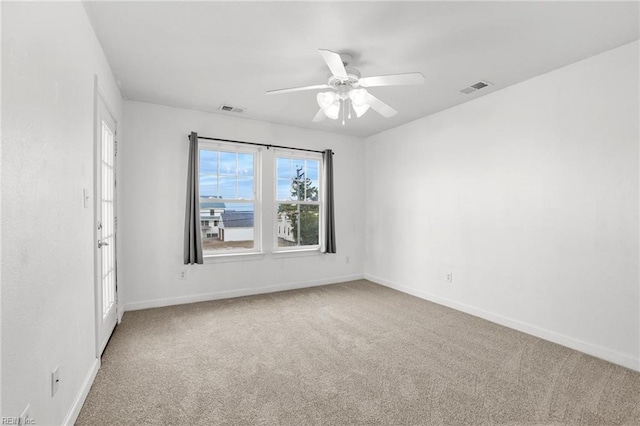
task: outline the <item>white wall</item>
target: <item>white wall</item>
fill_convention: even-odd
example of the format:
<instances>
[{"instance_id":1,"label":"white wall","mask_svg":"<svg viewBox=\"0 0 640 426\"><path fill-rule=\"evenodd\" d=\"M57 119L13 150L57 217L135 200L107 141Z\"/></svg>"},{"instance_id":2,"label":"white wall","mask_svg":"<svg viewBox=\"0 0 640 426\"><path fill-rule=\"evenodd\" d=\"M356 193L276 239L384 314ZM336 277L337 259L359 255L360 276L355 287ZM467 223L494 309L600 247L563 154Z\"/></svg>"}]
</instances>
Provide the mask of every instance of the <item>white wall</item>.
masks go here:
<instances>
[{"instance_id":1,"label":"white wall","mask_svg":"<svg viewBox=\"0 0 640 426\"><path fill-rule=\"evenodd\" d=\"M118 119L120 115L121 101L118 89L80 2L2 2L2 244L2 416L18 416L28 403L31 407L31 417L39 424L60 424L67 420L72 421L98 362L95 355L93 207L83 208L83 188L93 189L94 78L96 74ZM50 374L56 366L60 366L60 386L57 394L51 398ZM48 226L41 226L43 220L49 221Z\"/></svg>"},{"instance_id":2,"label":"white wall","mask_svg":"<svg viewBox=\"0 0 640 426\"><path fill-rule=\"evenodd\" d=\"M639 369L639 211L638 41L366 139L367 186L366 191L366 276L375 281L517 328L636 369ZM446 273L453 272L453 283L446 283Z\"/></svg>"},{"instance_id":3,"label":"white wall","mask_svg":"<svg viewBox=\"0 0 640 426\"><path fill-rule=\"evenodd\" d=\"M142 103L126 101L124 105L124 142L121 150L119 192L122 213L119 219L120 281L125 286L126 310L277 290L361 278L364 267L364 160L363 139L273 124L266 122ZM190 266L183 265L183 238L188 144L187 135L195 130L199 135L321 150L329 148L334 150L337 234L337 254L290 257L267 254L264 258L240 261L208 263ZM275 207L269 197L264 196L263 246L270 247L273 243L272 218L275 222ZM271 176L274 171L270 152L263 151L265 176ZM273 181L263 181L263 194L273 194ZM181 270L187 270L187 280L179 280ZM149 228L163 232L149 233Z\"/></svg>"}]
</instances>

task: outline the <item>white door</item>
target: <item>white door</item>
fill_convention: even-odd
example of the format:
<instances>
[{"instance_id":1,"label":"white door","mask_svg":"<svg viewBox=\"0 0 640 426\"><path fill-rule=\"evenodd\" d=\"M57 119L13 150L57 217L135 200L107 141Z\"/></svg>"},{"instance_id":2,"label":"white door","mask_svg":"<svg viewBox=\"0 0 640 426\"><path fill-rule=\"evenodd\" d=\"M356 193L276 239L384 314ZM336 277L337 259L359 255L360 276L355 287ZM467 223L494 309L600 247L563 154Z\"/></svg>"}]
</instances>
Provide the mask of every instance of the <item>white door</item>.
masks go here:
<instances>
[{"instance_id":1,"label":"white door","mask_svg":"<svg viewBox=\"0 0 640 426\"><path fill-rule=\"evenodd\" d=\"M96 146L96 186L95 190L96 212L96 288L98 355L101 355L117 322L116 252L116 219L115 215L116 197L116 182L115 178L116 164L116 128L114 119L99 96L97 113Z\"/></svg>"}]
</instances>

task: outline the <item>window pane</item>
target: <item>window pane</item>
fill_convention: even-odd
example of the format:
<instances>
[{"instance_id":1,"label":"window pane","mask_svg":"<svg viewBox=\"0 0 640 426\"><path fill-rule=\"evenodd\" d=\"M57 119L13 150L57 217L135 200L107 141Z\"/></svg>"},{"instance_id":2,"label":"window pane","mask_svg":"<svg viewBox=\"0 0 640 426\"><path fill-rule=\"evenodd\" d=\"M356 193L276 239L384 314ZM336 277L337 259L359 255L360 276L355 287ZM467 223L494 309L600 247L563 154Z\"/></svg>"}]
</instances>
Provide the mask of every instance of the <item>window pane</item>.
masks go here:
<instances>
[{"instance_id":1,"label":"window pane","mask_svg":"<svg viewBox=\"0 0 640 426\"><path fill-rule=\"evenodd\" d=\"M292 178L295 178L300 176L304 176L306 174L305 161L306 160L298 159L293 159L291 160L292 166L291 168Z\"/></svg>"},{"instance_id":2,"label":"window pane","mask_svg":"<svg viewBox=\"0 0 640 426\"><path fill-rule=\"evenodd\" d=\"M305 178L298 183L301 187L301 194L305 194L305 201L317 201L319 192L318 181L316 180L315 182L308 178Z\"/></svg>"},{"instance_id":3,"label":"window pane","mask_svg":"<svg viewBox=\"0 0 640 426\"><path fill-rule=\"evenodd\" d=\"M289 182L289 199L293 201L300 200L304 200L304 186L300 184L300 181L294 176Z\"/></svg>"},{"instance_id":4,"label":"window pane","mask_svg":"<svg viewBox=\"0 0 640 426\"><path fill-rule=\"evenodd\" d=\"M238 198L242 199L246 199L248 200L253 199L254 187L254 181L253 177L239 177L237 181L238 183Z\"/></svg>"},{"instance_id":5,"label":"window pane","mask_svg":"<svg viewBox=\"0 0 640 426\"><path fill-rule=\"evenodd\" d=\"M217 176L203 175L201 174L199 179L200 181L200 197L218 197L218 181Z\"/></svg>"},{"instance_id":6,"label":"window pane","mask_svg":"<svg viewBox=\"0 0 640 426\"><path fill-rule=\"evenodd\" d=\"M319 179L319 160L306 160L306 168L307 172L306 177L309 179L306 194L306 201L318 201L319 190L320 186Z\"/></svg>"},{"instance_id":7,"label":"window pane","mask_svg":"<svg viewBox=\"0 0 640 426\"><path fill-rule=\"evenodd\" d=\"M217 208L210 209L208 208L203 209L202 197L201 200L201 222L203 254L220 254L221 252L242 249L253 249L255 244L254 239L254 207L253 203L219 203Z\"/></svg>"},{"instance_id":8,"label":"window pane","mask_svg":"<svg viewBox=\"0 0 640 426\"><path fill-rule=\"evenodd\" d=\"M253 154L238 153L238 176L254 176L254 158Z\"/></svg>"},{"instance_id":9,"label":"window pane","mask_svg":"<svg viewBox=\"0 0 640 426\"><path fill-rule=\"evenodd\" d=\"M237 199L236 184L236 178L234 177L220 176L219 181L219 187L220 197L226 199Z\"/></svg>"},{"instance_id":10,"label":"window pane","mask_svg":"<svg viewBox=\"0 0 640 426\"><path fill-rule=\"evenodd\" d=\"M278 230L277 243L277 247L305 246L318 245L319 237L319 205L279 204L277 212L277 226Z\"/></svg>"},{"instance_id":11,"label":"window pane","mask_svg":"<svg viewBox=\"0 0 640 426\"><path fill-rule=\"evenodd\" d=\"M297 227L298 207L296 204L278 204L276 219L278 228L277 243L277 247L282 247L297 246L297 231L294 231L294 227Z\"/></svg>"},{"instance_id":12,"label":"window pane","mask_svg":"<svg viewBox=\"0 0 640 426\"><path fill-rule=\"evenodd\" d=\"M307 191L307 200L310 201L318 201L319 199L319 180L311 180L309 187L312 189Z\"/></svg>"},{"instance_id":13,"label":"window pane","mask_svg":"<svg viewBox=\"0 0 640 426\"><path fill-rule=\"evenodd\" d=\"M291 161L289 158L285 158L277 157L277 179L291 179Z\"/></svg>"},{"instance_id":14,"label":"window pane","mask_svg":"<svg viewBox=\"0 0 640 426\"><path fill-rule=\"evenodd\" d=\"M306 165L307 173L307 177L312 180L318 180L319 178L319 161L315 160L307 160Z\"/></svg>"},{"instance_id":15,"label":"window pane","mask_svg":"<svg viewBox=\"0 0 640 426\"><path fill-rule=\"evenodd\" d=\"M290 200L291 198L291 181L286 179L278 179L277 182L277 199L280 200Z\"/></svg>"},{"instance_id":16,"label":"window pane","mask_svg":"<svg viewBox=\"0 0 640 426\"><path fill-rule=\"evenodd\" d=\"M200 150L200 173L207 174L217 174L218 166L218 152L216 151L204 150Z\"/></svg>"},{"instance_id":17,"label":"window pane","mask_svg":"<svg viewBox=\"0 0 640 426\"><path fill-rule=\"evenodd\" d=\"M299 244L303 246L308 245L318 245L319 239L319 205L300 205L300 240Z\"/></svg>"},{"instance_id":18,"label":"window pane","mask_svg":"<svg viewBox=\"0 0 640 426\"><path fill-rule=\"evenodd\" d=\"M237 154L228 152L219 152L220 162L220 166L219 173L222 175L231 175L235 176L237 173Z\"/></svg>"}]
</instances>

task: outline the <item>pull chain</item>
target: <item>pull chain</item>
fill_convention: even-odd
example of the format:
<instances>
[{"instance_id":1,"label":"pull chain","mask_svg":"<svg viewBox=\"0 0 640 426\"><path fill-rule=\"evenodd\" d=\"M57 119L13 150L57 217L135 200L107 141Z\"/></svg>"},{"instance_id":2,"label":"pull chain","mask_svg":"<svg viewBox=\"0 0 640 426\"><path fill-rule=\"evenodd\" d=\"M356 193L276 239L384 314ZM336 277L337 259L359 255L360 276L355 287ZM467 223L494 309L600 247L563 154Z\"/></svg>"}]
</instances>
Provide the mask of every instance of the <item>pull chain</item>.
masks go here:
<instances>
[{"instance_id":1,"label":"pull chain","mask_svg":"<svg viewBox=\"0 0 640 426\"><path fill-rule=\"evenodd\" d=\"M349 101L348 112L348 118L350 121L351 117L351 107L350 100L347 100L348 103Z\"/></svg>"}]
</instances>

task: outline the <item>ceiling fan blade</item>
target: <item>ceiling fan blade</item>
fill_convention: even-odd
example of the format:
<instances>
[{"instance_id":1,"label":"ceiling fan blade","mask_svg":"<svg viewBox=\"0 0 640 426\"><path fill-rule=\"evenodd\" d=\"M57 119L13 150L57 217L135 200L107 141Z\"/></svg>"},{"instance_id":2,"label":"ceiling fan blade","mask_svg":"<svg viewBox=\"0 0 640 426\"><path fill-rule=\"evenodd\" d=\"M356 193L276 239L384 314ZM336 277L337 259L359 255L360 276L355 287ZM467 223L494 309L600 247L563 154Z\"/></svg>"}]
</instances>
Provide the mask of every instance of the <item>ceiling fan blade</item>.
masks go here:
<instances>
[{"instance_id":1,"label":"ceiling fan blade","mask_svg":"<svg viewBox=\"0 0 640 426\"><path fill-rule=\"evenodd\" d=\"M315 122L320 122L325 120L326 118L326 116L322 108L321 107L315 116L312 121Z\"/></svg>"},{"instance_id":2,"label":"ceiling fan blade","mask_svg":"<svg viewBox=\"0 0 640 426\"><path fill-rule=\"evenodd\" d=\"M402 85L406 85L423 84L425 80L424 76L418 72L413 73L395 74L390 75L376 76L360 78L357 82L363 87L387 86Z\"/></svg>"},{"instance_id":3,"label":"ceiling fan blade","mask_svg":"<svg viewBox=\"0 0 640 426\"><path fill-rule=\"evenodd\" d=\"M331 72L335 77L341 80L348 80L347 72L340 56L338 53L329 50L323 49L319 49L320 53Z\"/></svg>"},{"instance_id":4,"label":"ceiling fan blade","mask_svg":"<svg viewBox=\"0 0 640 426\"><path fill-rule=\"evenodd\" d=\"M300 91L313 90L325 89L331 87L325 84L321 84L323 85L316 85L300 87L291 88L283 89L271 90L266 92L267 95L278 94L288 93Z\"/></svg>"},{"instance_id":5,"label":"ceiling fan blade","mask_svg":"<svg viewBox=\"0 0 640 426\"><path fill-rule=\"evenodd\" d=\"M397 111L385 103L374 96L367 92L365 96L365 102L373 109L385 118L389 118L397 114Z\"/></svg>"}]
</instances>

